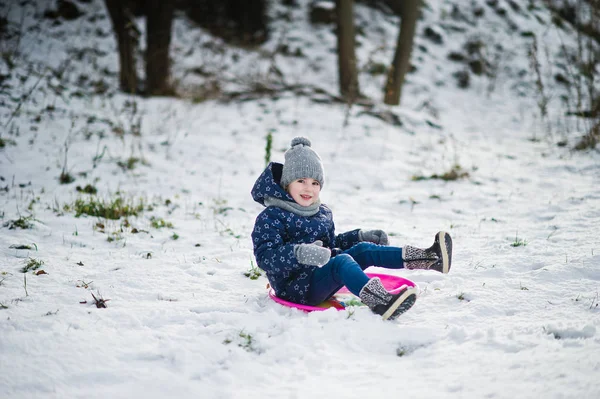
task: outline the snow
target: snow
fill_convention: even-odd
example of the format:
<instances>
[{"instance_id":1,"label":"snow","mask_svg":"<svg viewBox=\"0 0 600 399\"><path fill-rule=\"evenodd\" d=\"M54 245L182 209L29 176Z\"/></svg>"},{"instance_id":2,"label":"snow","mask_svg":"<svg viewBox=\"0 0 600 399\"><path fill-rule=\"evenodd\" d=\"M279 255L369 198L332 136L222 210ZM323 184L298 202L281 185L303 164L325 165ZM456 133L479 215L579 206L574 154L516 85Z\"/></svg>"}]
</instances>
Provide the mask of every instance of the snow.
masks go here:
<instances>
[{"instance_id":1,"label":"snow","mask_svg":"<svg viewBox=\"0 0 600 399\"><path fill-rule=\"evenodd\" d=\"M268 53L281 40L302 48L306 58L276 56L275 63L289 84L303 83L337 92L335 40L330 26L309 27L306 0L297 8L274 6L272 12L290 12L290 21L277 20L263 54L217 44L222 54L203 45L213 39L178 17L174 30L174 74L189 90L189 97L145 99L116 93L118 64L108 18L96 18L90 27L80 20L53 26L51 21L33 18L46 10L44 1L1 7L11 21L24 21L17 67L2 61L2 139L13 141L0 150L1 205L0 253L0 397L5 398L164 398L300 398L333 396L351 398L383 396L465 398L600 398L600 240L596 230L600 219L600 156L597 151L575 152L569 150L581 135L583 122L565 117L558 98L564 89L547 80L552 99L548 119L541 120L527 54L527 40L482 1L460 6L466 14L476 4L485 9L484 18L462 23L449 19L452 2L429 2L419 26L413 60L418 70L409 76L400 108L379 104L384 76L361 75L361 90L378 101L375 108L397 112L404 126L395 128L352 107L347 125L344 104L320 104L286 91L278 99L264 98L245 102L192 101L194 88L206 78L185 74L185 69L200 65L217 73L223 89L237 90L253 80L270 82ZM447 230L455 240L451 274L422 271L371 269L407 277L418 285L419 297L414 307L394 322L384 322L363 307L310 313L282 307L268 298L266 277L251 280L244 275L254 264L250 232L261 206L252 201L249 190L265 165L265 135L273 131L273 160L279 162L294 135L307 135L323 159L327 178L321 198L332 208L338 232L359 228L387 230L393 245L429 246L437 230ZM482 37L503 56L491 91L489 78L472 76L470 89L457 89L452 74L461 67L445 58L469 37ZM365 32L356 51L359 61L389 62L393 54L398 20L356 4L357 19ZM98 188L97 198L107 201L119 197L146 208L139 216L110 220L73 213L73 202L92 197L75 189L88 184ZM541 24L552 17L544 8L520 14L504 7L522 31L538 32L538 46L557 58L561 43L574 44L575 33ZM470 177L454 181L411 179L446 172L457 163ZM76 3L90 15L105 15L102 1ZM443 33L443 44L432 44L422 35L425 25ZM31 258L43 261L44 275L20 271ZM92 94L92 81L103 79L112 96ZM9 229L10 222L31 216L32 229ZM58 184L65 162L74 183ZM153 228L151 216L172 223L173 227ZM542 71L547 75L557 66L541 56ZM79 60L67 49L95 49ZM55 76L42 66L64 67L63 76ZM107 300L105 308L96 308L92 295ZM125 167L131 157L140 159L131 170ZM130 134L141 120L141 136ZM86 84L76 84L81 74L89 76ZM568 147L555 145L566 138ZM113 133L118 125L126 134Z\"/></svg>"}]
</instances>

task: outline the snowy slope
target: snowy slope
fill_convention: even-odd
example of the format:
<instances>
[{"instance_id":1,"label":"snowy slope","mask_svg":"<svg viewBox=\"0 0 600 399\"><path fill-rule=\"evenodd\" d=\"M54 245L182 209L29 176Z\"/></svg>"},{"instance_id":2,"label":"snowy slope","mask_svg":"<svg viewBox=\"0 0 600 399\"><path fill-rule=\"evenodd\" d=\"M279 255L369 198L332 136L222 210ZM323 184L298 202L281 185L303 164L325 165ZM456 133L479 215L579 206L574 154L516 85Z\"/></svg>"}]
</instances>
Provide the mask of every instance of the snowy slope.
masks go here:
<instances>
[{"instance_id":1,"label":"snowy slope","mask_svg":"<svg viewBox=\"0 0 600 399\"><path fill-rule=\"evenodd\" d=\"M2 222L0 245L0 398L61 397L304 398L331 395L350 398L385 396L471 398L595 398L600 396L600 240L596 231L600 217L600 157L597 151L575 152L555 144L565 138L571 146L583 134L576 120L565 118L559 97L567 91L549 78L546 85L553 98L547 120L540 120L534 79L527 56L532 31L552 57L539 57L545 76L551 76L560 62L561 43L575 44L573 31L552 29L546 8L513 10L509 2L471 2L454 13L452 2L428 2L418 29L413 61L416 71L409 75L402 106L389 108L404 122L399 128L364 113L365 107L353 106L345 126L346 105L314 102L292 92L245 102L198 101L197 86L213 79L226 92L249 88L256 81L277 85L306 84L333 94L338 90L332 26L310 26L306 20L308 0L295 9L276 5L270 14L290 13L289 21L274 21L272 38L259 53L211 44L220 42L178 17L174 29L174 76L186 90L183 99L148 99L118 94L115 45L102 1L78 2L88 23L80 19L58 25L39 17L48 7L44 1L2 5L2 15L23 27L14 67L3 57L1 103L0 195ZM292 136L307 135L323 159L327 181L321 198L332 208L339 233L359 227L386 229L394 245L429 246L436 230L448 230L455 241L454 261L450 275L421 271L394 271L418 284L420 297L414 307L395 322L383 322L363 307L306 314L269 301L264 275L253 281L244 275L254 264L249 234L260 208L248 193L264 166L266 134L273 131L273 160L280 162ZM356 53L361 64L390 61L394 51L397 19L357 4L357 23L365 30ZM471 75L471 88L458 90L453 74L467 66L447 59L473 37L485 43L488 60L498 59L494 78ZM74 214L75 201L92 198L107 201L117 198L144 208L138 215L114 220ZM380 103L384 77L361 74L361 90L376 101L375 110L388 110ZM446 173L456 164L470 176L454 181L412 179ZM305 57L270 56L279 43L302 47ZM45 274L20 271L33 259L41 261ZM58 183L63 168L76 180L68 185ZM441 36L441 43L434 43L425 32L426 26ZM95 197L76 190L89 184L98 190ZM188 72L199 64L210 73L205 77ZM2 42L3 52L13 54L15 40ZM92 295L107 300L105 308L96 308ZM32 224L29 229L10 228L19 220ZM284 78L269 75L273 62ZM479 7L484 16L473 17Z\"/></svg>"}]
</instances>

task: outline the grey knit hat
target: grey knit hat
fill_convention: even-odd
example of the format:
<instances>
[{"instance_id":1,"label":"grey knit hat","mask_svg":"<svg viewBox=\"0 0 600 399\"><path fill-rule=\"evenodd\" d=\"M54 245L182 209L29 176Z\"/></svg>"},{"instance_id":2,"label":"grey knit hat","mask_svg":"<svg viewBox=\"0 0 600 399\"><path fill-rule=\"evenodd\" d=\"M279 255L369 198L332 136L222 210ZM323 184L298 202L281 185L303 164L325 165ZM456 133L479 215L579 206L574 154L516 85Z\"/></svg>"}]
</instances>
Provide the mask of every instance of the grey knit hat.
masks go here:
<instances>
[{"instance_id":1,"label":"grey knit hat","mask_svg":"<svg viewBox=\"0 0 600 399\"><path fill-rule=\"evenodd\" d=\"M311 148L311 143L309 139L305 137L295 137L291 142L291 148L285 154L285 162L283 167L280 185L285 188L296 179L305 178L311 178L317 180L322 187L324 183L324 175L323 166L320 158L316 152Z\"/></svg>"}]
</instances>

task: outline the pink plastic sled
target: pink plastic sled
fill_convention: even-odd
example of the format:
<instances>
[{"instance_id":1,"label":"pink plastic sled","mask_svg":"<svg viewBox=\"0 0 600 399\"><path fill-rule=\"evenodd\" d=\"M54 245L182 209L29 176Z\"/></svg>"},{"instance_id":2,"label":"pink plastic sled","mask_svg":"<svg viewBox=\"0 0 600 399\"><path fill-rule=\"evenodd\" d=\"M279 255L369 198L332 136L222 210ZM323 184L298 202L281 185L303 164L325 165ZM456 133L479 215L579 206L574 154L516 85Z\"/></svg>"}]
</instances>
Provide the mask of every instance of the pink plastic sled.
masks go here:
<instances>
[{"instance_id":1,"label":"pink plastic sled","mask_svg":"<svg viewBox=\"0 0 600 399\"><path fill-rule=\"evenodd\" d=\"M348 305L342 300L335 299L335 296L324 302L316 306L303 305L285 300L277 297L273 288L269 288L269 297L276 302L284 306L295 308L308 312L317 311L323 311L332 308L339 310L344 310ZM372 273L366 273L370 278L379 277L382 283L387 290L391 292L399 290L404 286L415 287L415 283L405 278L397 276L384 274ZM341 295L350 297L356 299L348 290L344 285L336 294L336 296Z\"/></svg>"}]
</instances>

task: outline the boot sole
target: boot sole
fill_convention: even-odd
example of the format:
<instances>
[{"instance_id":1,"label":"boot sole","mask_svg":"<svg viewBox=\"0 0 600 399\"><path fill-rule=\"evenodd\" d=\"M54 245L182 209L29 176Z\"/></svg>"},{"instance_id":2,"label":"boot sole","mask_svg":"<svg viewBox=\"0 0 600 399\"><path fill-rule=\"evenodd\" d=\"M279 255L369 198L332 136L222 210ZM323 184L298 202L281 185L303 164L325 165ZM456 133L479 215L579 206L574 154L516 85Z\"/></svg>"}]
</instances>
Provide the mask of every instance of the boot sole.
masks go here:
<instances>
[{"instance_id":1,"label":"boot sole","mask_svg":"<svg viewBox=\"0 0 600 399\"><path fill-rule=\"evenodd\" d=\"M405 292L395 300L382 316L383 320L389 319L393 314L395 319L396 317L410 309L416 300L416 296L417 292L415 288L407 288ZM400 313L394 314L404 303L411 305L403 309L402 308ZM414 296L411 301L409 296Z\"/></svg>"},{"instance_id":2,"label":"boot sole","mask_svg":"<svg viewBox=\"0 0 600 399\"><path fill-rule=\"evenodd\" d=\"M446 243L446 239L451 239L446 232L438 232L438 240L442 257L442 273L446 274L449 273L450 267L450 259Z\"/></svg>"}]
</instances>

